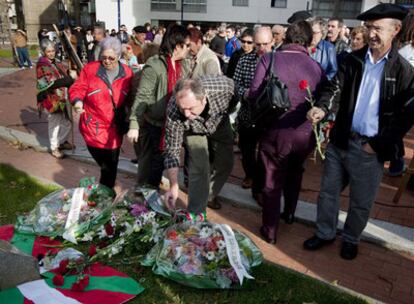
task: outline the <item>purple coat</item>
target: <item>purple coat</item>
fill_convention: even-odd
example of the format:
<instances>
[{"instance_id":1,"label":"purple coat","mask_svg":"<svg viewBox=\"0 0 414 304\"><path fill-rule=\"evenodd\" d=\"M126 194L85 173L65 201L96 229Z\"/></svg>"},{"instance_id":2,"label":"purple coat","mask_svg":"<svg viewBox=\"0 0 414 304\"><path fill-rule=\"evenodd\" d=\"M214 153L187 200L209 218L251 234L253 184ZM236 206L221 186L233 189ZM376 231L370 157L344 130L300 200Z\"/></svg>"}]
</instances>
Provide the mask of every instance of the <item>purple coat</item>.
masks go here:
<instances>
[{"instance_id":1,"label":"purple coat","mask_svg":"<svg viewBox=\"0 0 414 304\"><path fill-rule=\"evenodd\" d=\"M324 78L324 74L319 64L310 57L305 47L295 44L283 45L280 51L263 55L257 66L255 74L250 86L249 93L249 98L251 102L255 102L255 98L259 95L265 83L265 76L273 53L274 59L274 72L279 78L288 88L289 97L292 105L290 109L276 120L272 129L299 129L305 131L311 130L311 125L306 118L306 114L310 107L310 103L306 101L307 91L299 89L299 84L301 80L307 80L311 88L311 91L314 92L319 82Z\"/></svg>"}]
</instances>

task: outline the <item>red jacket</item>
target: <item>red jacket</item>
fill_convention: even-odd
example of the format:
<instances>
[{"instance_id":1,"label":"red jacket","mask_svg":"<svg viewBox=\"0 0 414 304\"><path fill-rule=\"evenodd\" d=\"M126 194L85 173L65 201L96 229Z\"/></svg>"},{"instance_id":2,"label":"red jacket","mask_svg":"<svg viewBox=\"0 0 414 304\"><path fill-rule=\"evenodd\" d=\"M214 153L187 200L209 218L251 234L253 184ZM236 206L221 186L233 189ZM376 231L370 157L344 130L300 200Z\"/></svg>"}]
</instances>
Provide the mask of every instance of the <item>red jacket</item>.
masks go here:
<instances>
[{"instance_id":1,"label":"red jacket","mask_svg":"<svg viewBox=\"0 0 414 304\"><path fill-rule=\"evenodd\" d=\"M109 149L114 149L122 146L122 137L118 132L115 122L113 105L111 99L111 91L116 108L126 107L125 101L130 89L133 72L128 66L120 63L119 73L111 85L107 79L105 69L100 62L95 61L87 64L82 70L79 77L71 87L69 93L71 103L82 100L84 111L80 116L79 129L87 145L98 148Z\"/></svg>"}]
</instances>

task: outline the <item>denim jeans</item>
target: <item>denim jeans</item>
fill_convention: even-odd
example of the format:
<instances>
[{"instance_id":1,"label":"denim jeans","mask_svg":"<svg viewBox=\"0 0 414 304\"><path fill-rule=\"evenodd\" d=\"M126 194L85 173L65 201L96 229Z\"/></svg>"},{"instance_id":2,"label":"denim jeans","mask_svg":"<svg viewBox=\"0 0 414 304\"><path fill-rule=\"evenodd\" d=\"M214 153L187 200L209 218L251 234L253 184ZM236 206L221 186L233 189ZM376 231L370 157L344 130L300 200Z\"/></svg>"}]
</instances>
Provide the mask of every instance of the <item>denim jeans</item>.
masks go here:
<instances>
[{"instance_id":1,"label":"denim jeans","mask_svg":"<svg viewBox=\"0 0 414 304\"><path fill-rule=\"evenodd\" d=\"M25 47L22 48L18 47L16 48L19 59L19 67L22 68L27 61L28 66L31 67L32 65L29 54L28 49Z\"/></svg>"},{"instance_id":2,"label":"denim jeans","mask_svg":"<svg viewBox=\"0 0 414 304\"><path fill-rule=\"evenodd\" d=\"M368 221L371 208L375 199L382 178L383 170L383 163L378 161L376 154L370 154L364 151L362 147L367 141L362 138L349 139L349 145L348 150L343 150L338 148L332 144L329 144L326 153L326 157L317 209L317 230L316 235L320 238L327 240L335 238L338 220L338 215L340 207L340 195L344 188L349 185L349 201L348 214L346 219L342 236L343 240L352 243L356 244L360 241L360 236Z\"/></svg>"}]
</instances>

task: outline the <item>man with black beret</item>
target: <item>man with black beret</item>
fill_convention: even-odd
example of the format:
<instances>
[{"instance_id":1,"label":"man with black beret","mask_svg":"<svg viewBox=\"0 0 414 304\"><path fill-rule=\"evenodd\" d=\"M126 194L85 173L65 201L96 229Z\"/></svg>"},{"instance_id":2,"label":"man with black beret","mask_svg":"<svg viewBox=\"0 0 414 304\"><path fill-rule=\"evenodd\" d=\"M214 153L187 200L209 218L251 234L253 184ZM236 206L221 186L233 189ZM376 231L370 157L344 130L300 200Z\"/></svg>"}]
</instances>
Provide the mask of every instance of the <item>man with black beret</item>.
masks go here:
<instances>
[{"instance_id":1,"label":"man with black beret","mask_svg":"<svg viewBox=\"0 0 414 304\"><path fill-rule=\"evenodd\" d=\"M308 11L301 10L303 11L298 11L292 14L292 16L287 19L287 22L290 24L301 21L306 21L314 16Z\"/></svg>"},{"instance_id":2,"label":"man with black beret","mask_svg":"<svg viewBox=\"0 0 414 304\"><path fill-rule=\"evenodd\" d=\"M371 208L375 199L382 177L383 163L398 158L402 153L399 143L412 125L414 97L414 70L409 63L400 56L393 42L401 28L401 21L408 13L405 8L394 4L380 4L358 16L358 20L364 20L369 34L369 41L367 46L348 55L343 61L335 78L322 88L320 97L308 114L308 119L313 123L317 123L333 108L337 108L337 116L334 128L331 132L330 142L327 148L324 172L322 179L317 211L316 232L314 236L304 242L305 249L316 250L335 241L340 203L340 194L345 187L349 185L349 202L348 213L342 233L342 242L341 257L350 260L357 256L360 237L368 221Z\"/></svg>"},{"instance_id":3,"label":"man with black beret","mask_svg":"<svg viewBox=\"0 0 414 304\"><path fill-rule=\"evenodd\" d=\"M143 26L137 26L133 28L133 34L131 35L131 39L129 43L129 45L131 45L133 53L137 58L139 63L142 64L144 61L143 55L143 51L142 50L145 43L145 40L147 31L145 27Z\"/></svg>"}]
</instances>

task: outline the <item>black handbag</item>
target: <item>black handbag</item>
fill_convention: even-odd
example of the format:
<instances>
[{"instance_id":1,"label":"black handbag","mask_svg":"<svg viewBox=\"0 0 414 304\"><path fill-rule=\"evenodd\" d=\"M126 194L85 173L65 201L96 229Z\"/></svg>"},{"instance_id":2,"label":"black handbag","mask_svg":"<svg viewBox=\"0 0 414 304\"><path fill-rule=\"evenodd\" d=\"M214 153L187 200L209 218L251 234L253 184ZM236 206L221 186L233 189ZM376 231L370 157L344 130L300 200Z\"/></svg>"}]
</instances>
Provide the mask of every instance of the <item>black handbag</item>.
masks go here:
<instances>
[{"instance_id":1,"label":"black handbag","mask_svg":"<svg viewBox=\"0 0 414 304\"><path fill-rule=\"evenodd\" d=\"M272 51L270 64L265 76L265 80L266 82L262 91L255 101L248 101L249 107L249 118L251 127L265 129L271 126L278 117L290 109L291 103L288 94L288 89L286 85L281 82L273 70L274 53Z\"/></svg>"},{"instance_id":2,"label":"black handbag","mask_svg":"<svg viewBox=\"0 0 414 304\"><path fill-rule=\"evenodd\" d=\"M129 122L127 118L126 106L116 107L112 94L112 92L110 92L111 99L113 107L114 115L114 121L117 128L118 134L122 135L126 134L129 130Z\"/></svg>"}]
</instances>

